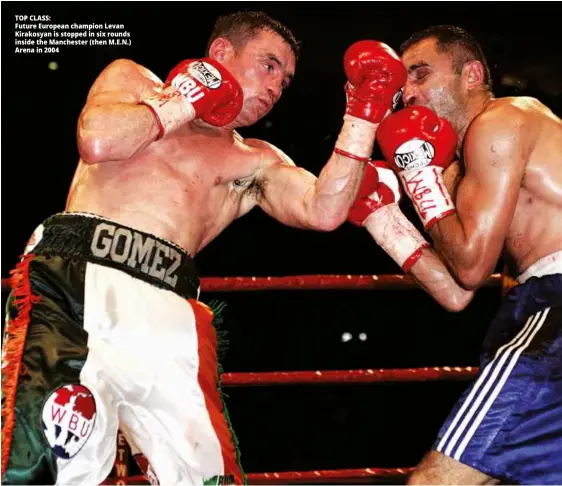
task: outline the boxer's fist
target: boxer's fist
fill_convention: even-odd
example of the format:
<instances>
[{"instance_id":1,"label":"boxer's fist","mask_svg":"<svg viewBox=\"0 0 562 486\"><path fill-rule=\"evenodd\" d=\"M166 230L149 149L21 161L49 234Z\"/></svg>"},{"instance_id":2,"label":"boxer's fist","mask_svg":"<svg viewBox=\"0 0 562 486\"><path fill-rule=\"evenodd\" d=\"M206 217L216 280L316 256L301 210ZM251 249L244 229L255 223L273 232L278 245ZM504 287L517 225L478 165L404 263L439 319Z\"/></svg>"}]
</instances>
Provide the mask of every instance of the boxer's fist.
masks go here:
<instances>
[{"instance_id":1,"label":"boxer's fist","mask_svg":"<svg viewBox=\"0 0 562 486\"><path fill-rule=\"evenodd\" d=\"M176 88L193 106L195 110L195 118L201 118L210 124L216 126L222 126L231 122L237 117L241 110L243 102L243 95L241 87L233 76L218 62L209 57L197 60L192 59L183 61L173 68L167 78L166 83Z\"/></svg>"},{"instance_id":2,"label":"boxer's fist","mask_svg":"<svg viewBox=\"0 0 562 486\"><path fill-rule=\"evenodd\" d=\"M235 78L218 62L210 58L196 60L192 59L183 61L173 68L167 78L164 89L161 93L140 101L151 109L155 116L160 129L160 137L175 130L186 123L200 117L213 126L223 126L233 121L241 111L243 102L243 92Z\"/></svg>"},{"instance_id":3,"label":"boxer's fist","mask_svg":"<svg viewBox=\"0 0 562 486\"><path fill-rule=\"evenodd\" d=\"M397 178L393 172L381 161L371 161L366 164L361 184L355 201L348 214L348 221L357 226L362 226L368 216L382 207L394 203L398 204L401 196L399 183Z\"/></svg>"},{"instance_id":4,"label":"boxer's fist","mask_svg":"<svg viewBox=\"0 0 562 486\"><path fill-rule=\"evenodd\" d=\"M395 107L401 95L401 91L407 79L407 72L395 51L385 44L374 40L363 40L355 43L348 48L344 55L344 69L348 82L346 86L347 103L346 110L347 114L375 123L380 123Z\"/></svg>"},{"instance_id":5,"label":"boxer's fist","mask_svg":"<svg viewBox=\"0 0 562 486\"><path fill-rule=\"evenodd\" d=\"M386 44L372 40L364 40L355 43L349 47L345 53L343 63L346 76L348 80L345 87L347 99L344 125L336 143L335 153L364 162L369 162L374 145L376 125L382 121L395 107L400 97L402 88L405 83L407 76L406 70L396 53Z\"/></svg>"},{"instance_id":6,"label":"boxer's fist","mask_svg":"<svg viewBox=\"0 0 562 486\"><path fill-rule=\"evenodd\" d=\"M393 171L382 161L376 161L366 164L364 175L357 198L348 214L348 221L357 226L364 226L380 247L407 273L422 255L422 250L430 246L402 213L398 205L401 197L400 186L398 179Z\"/></svg>"},{"instance_id":7,"label":"boxer's fist","mask_svg":"<svg viewBox=\"0 0 562 486\"><path fill-rule=\"evenodd\" d=\"M447 120L440 118L429 108L421 107L408 107L390 115L380 125L377 132L377 140L390 168L396 172L403 181L404 189L412 201L426 229L455 210L451 197L444 186L442 173L452 162L455 156L458 137L453 127Z\"/></svg>"}]
</instances>

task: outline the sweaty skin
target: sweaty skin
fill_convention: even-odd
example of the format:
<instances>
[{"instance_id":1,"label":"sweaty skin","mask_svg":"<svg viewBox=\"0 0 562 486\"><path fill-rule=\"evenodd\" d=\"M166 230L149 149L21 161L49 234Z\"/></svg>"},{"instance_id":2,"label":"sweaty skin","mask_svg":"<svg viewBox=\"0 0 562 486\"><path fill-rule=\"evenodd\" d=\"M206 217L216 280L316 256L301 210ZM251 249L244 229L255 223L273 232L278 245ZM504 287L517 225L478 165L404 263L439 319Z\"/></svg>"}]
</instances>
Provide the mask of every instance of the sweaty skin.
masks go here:
<instances>
[{"instance_id":1,"label":"sweaty skin","mask_svg":"<svg viewBox=\"0 0 562 486\"><path fill-rule=\"evenodd\" d=\"M450 166L444 173L446 185L456 205L456 212L440 220L430 231L435 247L464 287L474 289L480 287L490 275L502 254L514 275L520 274L542 257L562 249L562 121L538 100L527 97L494 98L491 92L484 87L484 68L478 61L465 62L460 73L455 72L451 55L446 52L438 52L435 38L427 38L413 45L404 52L402 58L409 74L403 95L405 104L426 106L451 122L459 135L460 162ZM410 478L407 484L497 484L498 480L436 451L429 451Z\"/></svg>"},{"instance_id":2,"label":"sweaty skin","mask_svg":"<svg viewBox=\"0 0 562 486\"><path fill-rule=\"evenodd\" d=\"M411 277L437 302L444 308L451 312L459 312L466 308L474 296L474 291L467 290L460 286L437 253L432 247L422 248L420 258L412 265L408 272ZM420 238L425 239L400 210L398 206L383 206L368 216L363 225L382 249L386 247L393 248L393 240L397 246L403 244L405 240L412 239L417 234ZM393 250L386 250L389 254L393 254Z\"/></svg>"},{"instance_id":3,"label":"sweaty skin","mask_svg":"<svg viewBox=\"0 0 562 486\"><path fill-rule=\"evenodd\" d=\"M455 191L456 213L444 218L429 230L437 248L462 283L468 288L479 288L490 275L502 253L513 266L512 272L518 275L539 259L562 248L562 121L535 98L517 97L494 99L490 93L478 89L478 70L469 63L460 76L454 73L450 56L437 52L435 39L426 39L407 50L402 57L409 74L404 93L404 102L408 105L422 105L431 108L439 115L450 120L458 133L463 175Z\"/></svg>"},{"instance_id":4,"label":"sweaty skin","mask_svg":"<svg viewBox=\"0 0 562 486\"><path fill-rule=\"evenodd\" d=\"M361 179L363 168L360 162L334 153L318 177L298 167L280 150L265 142L241 137L234 129L253 124L269 112L293 77L296 59L290 47L276 32L264 30L237 51L226 39L216 39L209 54L219 60L236 78L243 89L244 101L242 112L231 125L218 128L196 119L158 140L158 125L150 109L137 102L162 90L163 82L144 67L125 59L115 61L104 70L93 84L78 123L78 147L81 156L67 201L66 210L93 213L172 241L194 256L234 220L257 206L281 222L295 227L328 231L344 222Z\"/></svg>"}]
</instances>

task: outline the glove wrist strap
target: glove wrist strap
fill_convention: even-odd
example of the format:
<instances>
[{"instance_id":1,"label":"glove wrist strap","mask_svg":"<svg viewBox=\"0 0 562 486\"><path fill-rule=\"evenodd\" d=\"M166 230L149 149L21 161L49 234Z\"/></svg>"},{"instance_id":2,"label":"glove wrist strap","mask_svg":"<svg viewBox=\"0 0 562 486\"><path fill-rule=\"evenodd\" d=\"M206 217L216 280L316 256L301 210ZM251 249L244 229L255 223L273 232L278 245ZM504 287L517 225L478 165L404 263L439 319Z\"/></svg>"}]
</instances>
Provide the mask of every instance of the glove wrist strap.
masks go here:
<instances>
[{"instance_id":1,"label":"glove wrist strap","mask_svg":"<svg viewBox=\"0 0 562 486\"><path fill-rule=\"evenodd\" d=\"M153 113L158 123L160 130L159 139L195 118L196 113L192 104L173 86L168 86L159 94L140 101L140 104L146 105Z\"/></svg>"},{"instance_id":2,"label":"glove wrist strap","mask_svg":"<svg viewBox=\"0 0 562 486\"><path fill-rule=\"evenodd\" d=\"M366 163L370 162L370 157L361 157L356 155L340 149L337 147L334 148L334 153L350 158Z\"/></svg>"},{"instance_id":3,"label":"glove wrist strap","mask_svg":"<svg viewBox=\"0 0 562 486\"><path fill-rule=\"evenodd\" d=\"M374 145L377 125L367 121L348 115L344 115L344 123L336 142L334 152L366 163L370 160Z\"/></svg>"},{"instance_id":4,"label":"glove wrist strap","mask_svg":"<svg viewBox=\"0 0 562 486\"><path fill-rule=\"evenodd\" d=\"M415 169L398 173L402 180L404 189L412 201L417 213L421 220L426 230L429 230L433 225L446 216L452 214L456 209L451 197L443 181L443 168L435 166L430 166L419 169Z\"/></svg>"}]
</instances>

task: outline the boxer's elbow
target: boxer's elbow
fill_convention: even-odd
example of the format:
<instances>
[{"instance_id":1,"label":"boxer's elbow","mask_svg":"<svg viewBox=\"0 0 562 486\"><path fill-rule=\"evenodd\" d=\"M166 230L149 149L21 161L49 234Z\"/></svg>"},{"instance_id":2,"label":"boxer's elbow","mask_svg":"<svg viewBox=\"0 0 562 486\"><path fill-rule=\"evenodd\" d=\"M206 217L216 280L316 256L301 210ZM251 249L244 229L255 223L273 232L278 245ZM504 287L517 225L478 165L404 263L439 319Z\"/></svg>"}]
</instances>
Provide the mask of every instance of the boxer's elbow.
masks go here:
<instances>
[{"instance_id":1,"label":"boxer's elbow","mask_svg":"<svg viewBox=\"0 0 562 486\"><path fill-rule=\"evenodd\" d=\"M455 257L447 258L448 262L457 282L465 289L470 290L476 290L484 285L493 271L497 261L487 249L483 245L477 244L470 244L469 241Z\"/></svg>"},{"instance_id":2,"label":"boxer's elbow","mask_svg":"<svg viewBox=\"0 0 562 486\"><path fill-rule=\"evenodd\" d=\"M95 121L91 119L96 116L95 110L86 110L81 115L79 119L77 131L77 144L79 153L81 158L84 162L92 164L101 162L107 158L107 145L104 135L94 128Z\"/></svg>"},{"instance_id":3,"label":"boxer's elbow","mask_svg":"<svg viewBox=\"0 0 562 486\"><path fill-rule=\"evenodd\" d=\"M315 230L328 232L336 230L340 226L346 221L347 213L340 214L321 211L315 211L308 219L308 226Z\"/></svg>"},{"instance_id":4,"label":"boxer's elbow","mask_svg":"<svg viewBox=\"0 0 562 486\"><path fill-rule=\"evenodd\" d=\"M473 265L475 266L464 268L456 269L456 277L462 287L470 291L477 290L485 284L494 269L479 265Z\"/></svg>"},{"instance_id":5,"label":"boxer's elbow","mask_svg":"<svg viewBox=\"0 0 562 486\"><path fill-rule=\"evenodd\" d=\"M345 220L345 218L330 218L322 221L322 223L317 227L321 231L329 232L335 230L341 226Z\"/></svg>"},{"instance_id":6,"label":"boxer's elbow","mask_svg":"<svg viewBox=\"0 0 562 486\"><path fill-rule=\"evenodd\" d=\"M460 288L456 289L448 294L446 301L440 303L448 312L456 313L461 312L466 309L466 308L472 300L474 296L474 290L468 290L458 287Z\"/></svg>"},{"instance_id":7,"label":"boxer's elbow","mask_svg":"<svg viewBox=\"0 0 562 486\"><path fill-rule=\"evenodd\" d=\"M78 136L78 149L80 157L86 164L95 164L103 161L107 159L103 146L103 142L98 138L82 134Z\"/></svg>"},{"instance_id":8,"label":"boxer's elbow","mask_svg":"<svg viewBox=\"0 0 562 486\"><path fill-rule=\"evenodd\" d=\"M307 192L303 199L301 204L302 218L305 223L304 226L314 230L327 232L335 230L347 220L348 208L344 207L340 204L334 204L333 199L317 193L316 187L311 187Z\"/></svg>"}]
</instances>

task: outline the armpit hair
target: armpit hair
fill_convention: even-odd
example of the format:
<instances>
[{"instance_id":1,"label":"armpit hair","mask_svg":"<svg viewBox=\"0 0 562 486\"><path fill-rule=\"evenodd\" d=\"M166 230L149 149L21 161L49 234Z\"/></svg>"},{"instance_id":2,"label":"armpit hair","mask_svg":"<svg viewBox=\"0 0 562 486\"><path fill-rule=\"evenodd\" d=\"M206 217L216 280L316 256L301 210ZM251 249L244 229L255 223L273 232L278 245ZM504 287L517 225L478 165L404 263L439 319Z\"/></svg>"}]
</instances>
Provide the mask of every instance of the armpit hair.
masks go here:
<instances>
[{"instance_id":1,"label":"armpit hair","mask_svg":"<svg viewBox=\"0 0 562 486\"><path fill-rule=\"evenodd\" d=\"M254 198L258 201L262 201L265 196L265 187L268 181L264 178L254 178L244 192L245 195Z\"/></svg>"}]
</instances>

